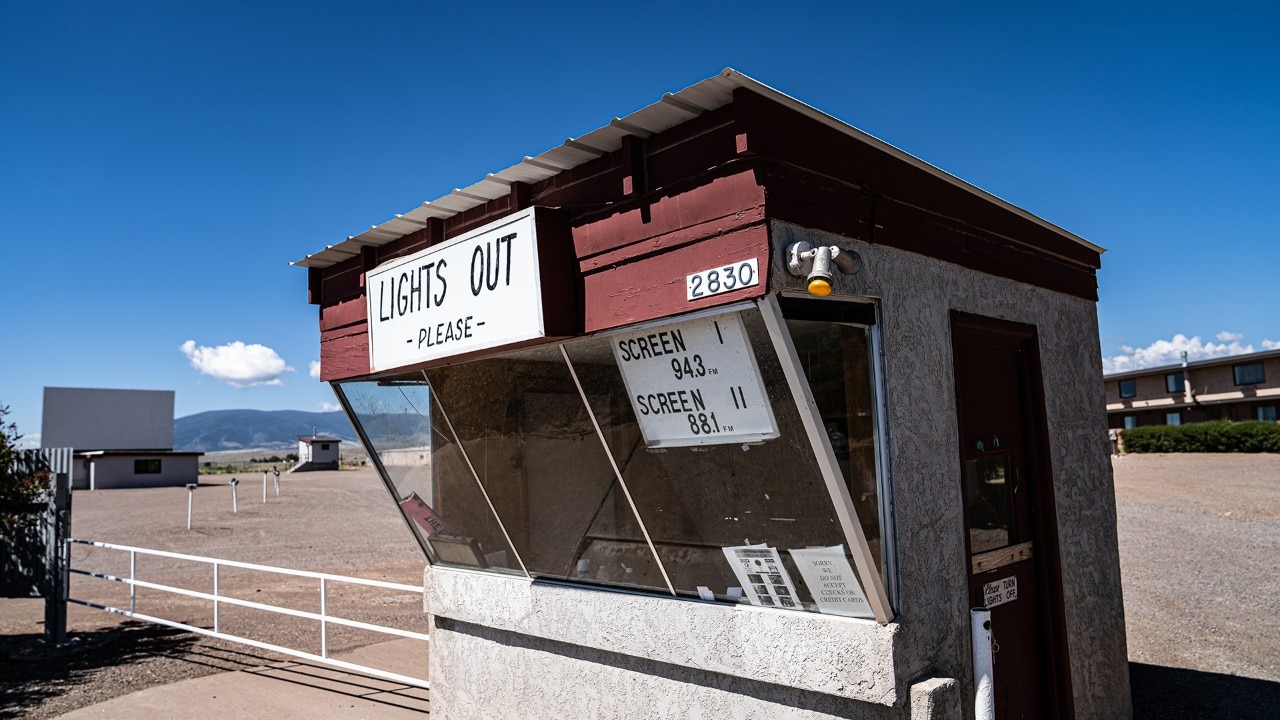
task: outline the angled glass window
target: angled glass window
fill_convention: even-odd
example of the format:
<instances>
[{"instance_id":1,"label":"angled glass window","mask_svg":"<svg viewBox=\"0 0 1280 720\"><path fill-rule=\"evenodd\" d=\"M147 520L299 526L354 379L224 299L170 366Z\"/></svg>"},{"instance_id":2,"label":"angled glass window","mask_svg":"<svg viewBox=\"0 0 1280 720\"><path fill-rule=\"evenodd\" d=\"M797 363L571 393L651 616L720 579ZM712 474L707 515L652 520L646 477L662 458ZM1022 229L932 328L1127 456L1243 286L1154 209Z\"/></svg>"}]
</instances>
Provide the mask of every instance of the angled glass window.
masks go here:
<instances>
[{"instance_id":1,"label":"angled glass window","mask_svg":"<svg viewBox=\"0 0 1280 720\"><path fill-rule=\"evenodd\" d=\"M534 576L669 591L616 477L579 390L557 344L508 353L502 356L427 370L425 374L435 394L436 404L441 407L527 570ZM441 472L461 472L460 468L441 468Z\"/></svg>"},{"instance_id":2,"label":"angled glass window","mask_svg":"<svg viewBox=\"0 0 1280 720\"><path fill-rule=\"evenodd\" d=\"M683 596L872 618L859 580L854 574L844 533L779 359L758 309L716 315L711 340L691 338L698 321L677 320L642 331L568 343L566 348L609 445L676 592ZM745 350L733 364L722 362L720 344L733 344ZM636 357L650 369L631 368ZM625 380L618 360L628 363ZM758 374L758 390L749 378Z\"/></svg>"},{"instance_id":3,"label":"angled glass window","mask_svg":"<svg viewBox=\"0 0 1280 720\"><path fill-rule=\"evenodd\" d=\"M344 382L334 385L390 491L433 564L483 568L524 574L461 450L453 439L421 373L398 378Z\"/></svg>"}]
</instances>

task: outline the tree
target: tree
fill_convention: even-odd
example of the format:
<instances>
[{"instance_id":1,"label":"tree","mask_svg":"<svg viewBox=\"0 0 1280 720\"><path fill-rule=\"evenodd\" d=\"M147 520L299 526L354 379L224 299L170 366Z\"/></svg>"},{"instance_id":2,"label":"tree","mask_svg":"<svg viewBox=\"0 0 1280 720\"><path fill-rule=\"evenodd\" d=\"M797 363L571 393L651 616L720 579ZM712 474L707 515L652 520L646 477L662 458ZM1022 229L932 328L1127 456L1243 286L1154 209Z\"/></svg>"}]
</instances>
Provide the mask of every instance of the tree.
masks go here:
<instances>
[{"instance_id":1,"label":"tree","mask_svg":"<svg viewBox=\"0 0 1280 720\"><path fill-rule=\"evenodd\" d=\"M4 421L10 410L8 406L0 406L0 537L14 539L17 531L26 527L37 520L39 515L31 512L33 505L39 501L47 486L49 473L45 471L33 471L23 462L18 444L22 437L18 432L16 423Z\"/></svg>"}]
</instances>

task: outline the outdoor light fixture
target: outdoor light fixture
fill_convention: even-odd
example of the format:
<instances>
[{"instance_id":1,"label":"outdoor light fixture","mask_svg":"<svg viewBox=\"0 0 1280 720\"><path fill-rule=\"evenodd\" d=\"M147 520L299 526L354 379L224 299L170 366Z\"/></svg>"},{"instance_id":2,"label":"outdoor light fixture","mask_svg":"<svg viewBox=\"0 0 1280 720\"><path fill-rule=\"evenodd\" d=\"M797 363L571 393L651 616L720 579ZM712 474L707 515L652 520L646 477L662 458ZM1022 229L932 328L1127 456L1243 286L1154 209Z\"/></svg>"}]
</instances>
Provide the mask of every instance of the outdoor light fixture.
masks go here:
<instances>
[{"instance_id":1,"label":"outdoor light fixture","mask_svg":"<svg viewBox=\"0 0 1280 720\"><path fill-rule=\"evenodd\" d=\"M788 247L788 269L792 275L806 278L808 293L824 297L831 293L833 280L832 265L843 273L849 275L856 275L862 268L862 261L860 255L854 251L842 249L836 245L814 247L804 241L798 241Z\"/></svg>"}]
</instances>

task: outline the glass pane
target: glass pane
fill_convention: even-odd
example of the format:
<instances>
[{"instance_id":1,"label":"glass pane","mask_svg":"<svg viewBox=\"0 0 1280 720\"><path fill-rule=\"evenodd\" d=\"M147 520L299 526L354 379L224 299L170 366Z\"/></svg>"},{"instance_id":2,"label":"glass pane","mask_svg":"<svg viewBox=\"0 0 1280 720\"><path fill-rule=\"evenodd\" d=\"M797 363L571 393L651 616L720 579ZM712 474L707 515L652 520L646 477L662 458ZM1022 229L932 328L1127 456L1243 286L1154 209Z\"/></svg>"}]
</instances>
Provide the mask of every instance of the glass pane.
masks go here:
<instances>
[{"instance_id":1,"label":"glass pane","mask_svg":"<svg viewBox=\"0 0 1280 720\"><path fill-rule=\"evenodd\" d=\"M1007 455L995 455L966 460L965 467L968 507L970 552L975 554L1019 543L1012 508L1012 496L1011 457Z\"/></svg>"},{"instance_id":2,"label":"glass pane","mask_svg":"<svg viewBox=\"0 0 1280 720\"><path fill-rule=\"evenodd\" d=\"M853 574L842 531L787 382L758 311L736 313L754 353L777 427L779 437L756 443L701 444L688 447L647 447L608 338L597 338L565 345L610 447L678 594L778 607L871 617L869 608L822 601L837 592L862 593ZM683 368L683 353L672 353L671 393L692 387L676 368ZM845 584L836 589L818 587L824 580L834 585ZM820 575L813 568L829 567Z\"/></svg>"},{"instance_id":3,"label":"glass pane","mask_svg":"<svg viewBox=\"0 0 1280 720\"><path fill-rule=\"evenodd\" d=\"M876 436L876 406L872 377L870 327L809 320L787 319L787 324L804 373L809 384L829 439L846 482L860 522L882 577L884 577L879 506Z\"/></svg>"},{"instance_id":4,"label":"glass pane","mask_svg":"<svg viewBox=\"0 0 1280 720\"><path fill-rule=\"evenodd\" d=\"M432 564L485 567L499 571L521 572L499 527L439 412L421 375L391 380L345 382L337 386L354 414L353 422L364 438L390 490L424 547Z\"/></svg>"},{"instance_id":5,"label":"glass pane","mask_svg":"<svg viewBox=\"0 0 1280 720\"><path fill-rule=\"evenodd\" d=\"M666 585L624 495L620 492L610 463L558 346L545 346L492 358L425 371L442 406L528 571L535 576L666 590ZM448 469L455 473L470 472L461 467Z\"/></svg>"}]
</instances>

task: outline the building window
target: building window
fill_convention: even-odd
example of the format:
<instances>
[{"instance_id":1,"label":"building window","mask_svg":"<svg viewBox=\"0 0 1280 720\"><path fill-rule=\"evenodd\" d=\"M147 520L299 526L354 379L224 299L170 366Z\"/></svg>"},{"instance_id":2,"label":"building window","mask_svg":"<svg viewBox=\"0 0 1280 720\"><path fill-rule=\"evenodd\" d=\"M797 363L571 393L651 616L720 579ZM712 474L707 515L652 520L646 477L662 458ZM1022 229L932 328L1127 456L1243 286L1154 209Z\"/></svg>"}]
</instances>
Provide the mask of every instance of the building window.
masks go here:
<instances>
[{"instance_id":1,"label":"building window","mask_svg":"<svg viewBox=\"0 0 1280 720\"><path fill-rule=\"evenodd\" d=\"M667 322L638 331L628 330L524 349L393 378L349 381L337 386L358 431L433 563L706 600L872 618L867 600L853 601L856 588L885 587L886 563L878 400L873 305L863 315L840 313L825 320L785 308L772 327L756 307ZM868 574L858 572L841 512L850 512L871 554ZM800 408L789 377L818 389L819 406ZM819 592L821 582L842 582L848 595L837 601ZM808 431L802 410L813 412L816 432ZM728 375L733 385L715 384ZM834 456L831 468L819 460Z\"/></svg>"},{"instance_id":2,"label":"building window","mask_svg":"<svg viewBox=\"0 0 1280 720\"><path fill-rule=\"evenodd\" d=\"M1235 385L1250 385L1259 384L1265 382L1265 377L1263 364L1262 362L1242 364L1233 366Z\"/></svg>"},{"instance_id":3,"label":"building window","mask_svg":"<svg viewBox=\"0 0 1280 720\"><path fill-rule=\"evenodd\" d=\"M1180 393L1184 391L1184 372L1166 374L1165 378L1166 382L1166 390L1170 393Z\"/></svg>"},{"instance_id":4,"label":"building window","mask_svg":"<svg viewBox=\"0 0 1280 720\"><path fill-rule=\"evenodd\" d=\"M320 449L323 451L328 451L330 448L330 444L328 443L322 443Z\"/></svg>"},{"instance_id":5,"label":"building window","mask_svg":"<svg viewBox=\"0 0 1280 720\"><path fill-rule=\"evenodd\" d=\"M1261 406L1256 409L1257 419L1261 421L1273 422L1277 422L1277 410L1276 406Z\"/></svg>"},{"instance_id":6,"label":"building window","mask_svg":"<svg viewBox=\"0 0 1280 720\"><path fill-rule=\"evenodd\" d=\"M1123 417L1124 429L1132 429L1138 426L1137 417L1132 415Z\"/></svg>"},{"instance_id":7,"label":"building window","mask_svg":"<svg viewBox=\"0 0 1280 720\"><path fill-rule=\"evenodd\" d=\"M157 458L155 459L136 459L134 462L134 475L151 474L161 474L161 460Z\"/></svg>"},{"instance_id":8,"label":"building window","mask_svg":"<svg viewBox=\"0 0 1280 720\"><path fill-rule=\"evenodd\" d=\"M1177 426L1181 424L1181 417L1179 412L1168 412L1165 417L1165 424L1169 426Z\"/></svg>"},{"instance_id":9,"label":"building window","mask_svg":"<svg viewBox=\"0 0 1280 720\"><path fill-rule=\"evenodd\" d=\"M1121 398L1132 398L1136 396L1136 381L1131 379L1129 380L1123 380L1119 381L1119 394Z\"/></svg>"}]
</instances>

